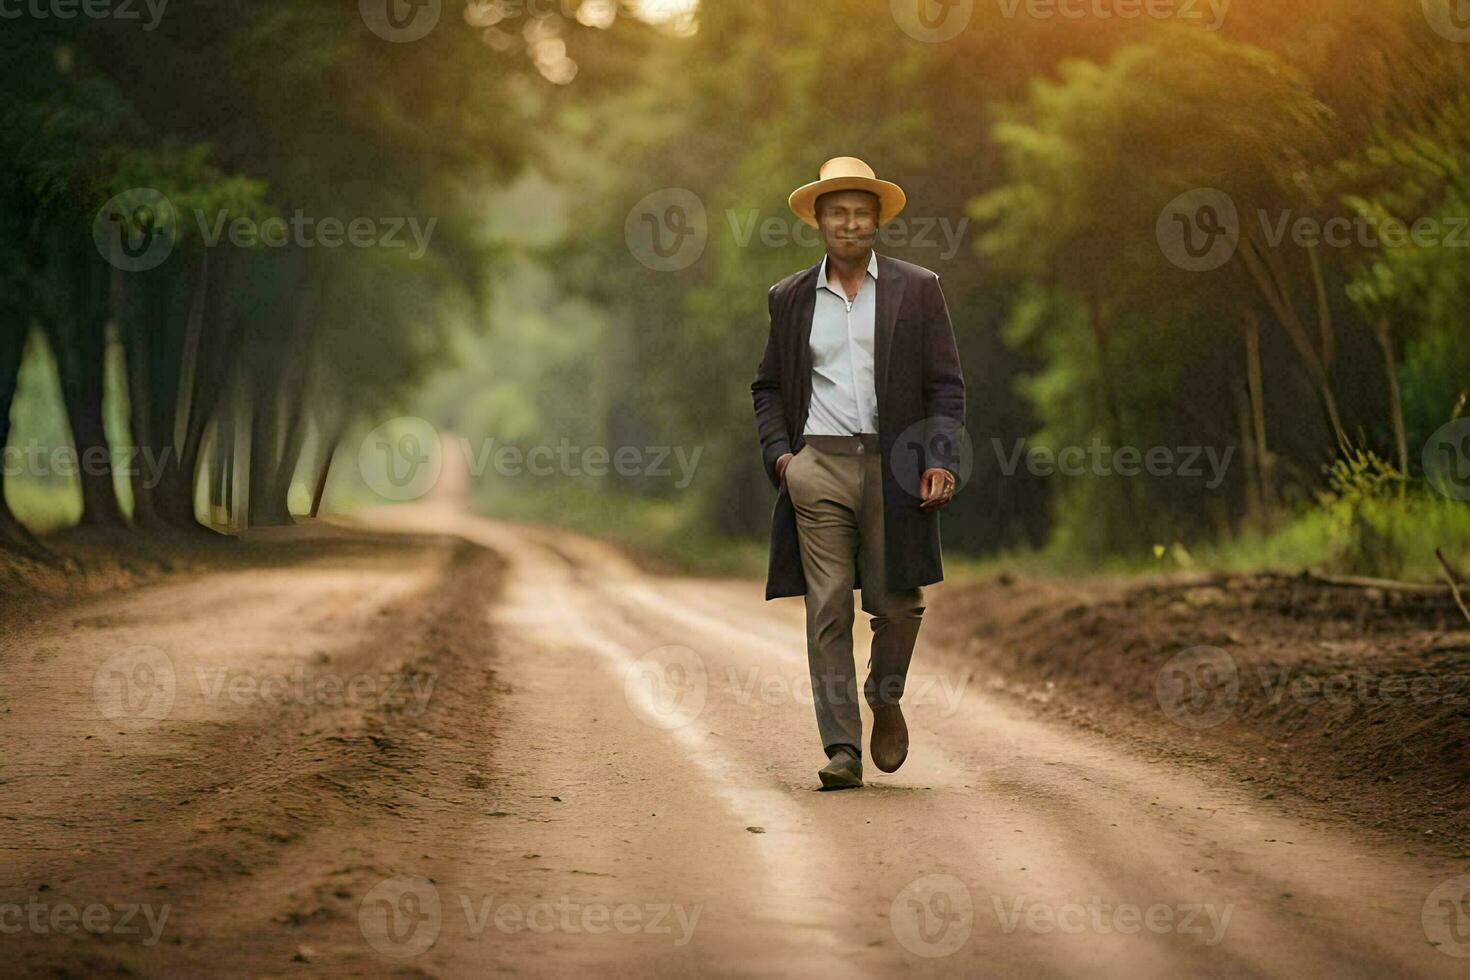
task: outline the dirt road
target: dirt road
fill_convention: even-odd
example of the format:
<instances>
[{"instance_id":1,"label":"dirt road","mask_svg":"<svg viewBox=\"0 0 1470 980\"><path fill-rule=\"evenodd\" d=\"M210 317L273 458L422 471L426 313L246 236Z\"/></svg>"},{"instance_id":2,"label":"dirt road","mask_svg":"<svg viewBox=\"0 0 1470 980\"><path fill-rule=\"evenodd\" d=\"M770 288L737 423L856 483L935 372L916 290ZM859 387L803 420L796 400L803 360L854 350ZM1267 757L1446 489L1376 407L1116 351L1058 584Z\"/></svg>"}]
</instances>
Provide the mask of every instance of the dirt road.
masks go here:
<instances>
[{"instance_id":1,"label":"dirt road","mask_svg":"<svg viewBox=\"0 0 1470 980\"><path fill-rule=\"evenodd\" d=\"M325 532L297 561L159 584L50 611L4 638L0 656L10 680L0 706L6 750L0 773L0 944L13 968L64 975L568 975L581 968L624 974L885 975L905 968L943 975L1288 976L1465 975L1470 948L1459 866L1378 849L1278 809L1222 779L1138 760L1102 736L1038 721L970 679L957 653L921 643L910 685L912 748L907 765L855 792L816 793L817 747L797 601L765 604L755 583L649 577L608 547L573 535L504 526L441 504L394 508L374 519L394 535L368 540Z\"/></svg>"}]
</instances>

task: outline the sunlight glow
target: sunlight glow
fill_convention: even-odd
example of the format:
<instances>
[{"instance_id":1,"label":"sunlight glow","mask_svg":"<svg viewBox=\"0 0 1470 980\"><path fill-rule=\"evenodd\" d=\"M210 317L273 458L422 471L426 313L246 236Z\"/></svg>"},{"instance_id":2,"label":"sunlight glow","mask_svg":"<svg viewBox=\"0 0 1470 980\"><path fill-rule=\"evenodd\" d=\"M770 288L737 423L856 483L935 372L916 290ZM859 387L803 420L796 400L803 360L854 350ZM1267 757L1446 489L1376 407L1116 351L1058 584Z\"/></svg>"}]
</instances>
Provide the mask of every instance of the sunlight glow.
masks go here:
<instances>
[{"instance_id":1,"label":"sunlight glow","mask_svg":"<svg viewBox=\"0 0 1470 980\"><path fill-rule=\"evenodd\" d=\"M631 7L635 15L648 22L656 24L679 35L691 35L697 31L697 23L696 16L700 0L631 0Z\"/></svg>"}]
</instances>

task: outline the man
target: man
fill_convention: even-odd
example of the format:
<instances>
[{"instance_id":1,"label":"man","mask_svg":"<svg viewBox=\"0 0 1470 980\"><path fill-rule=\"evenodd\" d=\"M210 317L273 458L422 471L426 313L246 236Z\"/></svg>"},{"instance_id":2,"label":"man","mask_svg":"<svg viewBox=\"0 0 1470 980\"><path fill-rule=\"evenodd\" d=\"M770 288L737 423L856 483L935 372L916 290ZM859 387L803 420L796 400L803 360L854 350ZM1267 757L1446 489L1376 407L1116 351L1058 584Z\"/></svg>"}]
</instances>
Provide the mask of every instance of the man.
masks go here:
<instances>
[{"instance_id":1,"label":"man","mask_svg":"<svg viewBox=\"0 0 1470 980\"><path fill-rule=\"evenodd\" d=\"M903 191L854 157L838 157L823 164L818 180L794 191L788 202L797 216L821 232L827 252L821 263L785 278L769 291L770 334L752 389L765 469L778 493L773 516L767 598L805 595L809 667L818 725L829 763L818 773L824 789L862 786L862 727L853 657L854 587L862 589L862 608L872 616L872 654L863 694L873 713L872 760L884 772L896 771L907 756L908 733L899 703L924 608L923 587L943 579L938 514L958 487L958 467L951 447L964 417L964 386L953 330L936 273L872 251L877 229L897 216L907 202Z\"/></svg>"}]
</instances>

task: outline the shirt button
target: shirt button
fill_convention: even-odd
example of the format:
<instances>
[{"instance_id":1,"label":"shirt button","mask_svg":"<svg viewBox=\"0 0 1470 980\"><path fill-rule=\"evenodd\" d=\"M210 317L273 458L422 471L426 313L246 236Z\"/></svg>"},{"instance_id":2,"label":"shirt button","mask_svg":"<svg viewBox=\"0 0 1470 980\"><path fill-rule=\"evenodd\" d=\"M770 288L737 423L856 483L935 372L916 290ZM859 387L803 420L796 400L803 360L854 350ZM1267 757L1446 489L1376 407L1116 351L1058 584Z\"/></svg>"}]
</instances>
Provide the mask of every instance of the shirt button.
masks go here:
<instances>
[{"instance_id":1,"label":"shirt button","mask_svg":"<svg viewBox=\"0 0 1470 980\"><path fill-rule=\"evenodd\" d=\"M864 446L860 443L857 448L857 453L860 455L864 453Z\"/></svg>"}]
</instances>

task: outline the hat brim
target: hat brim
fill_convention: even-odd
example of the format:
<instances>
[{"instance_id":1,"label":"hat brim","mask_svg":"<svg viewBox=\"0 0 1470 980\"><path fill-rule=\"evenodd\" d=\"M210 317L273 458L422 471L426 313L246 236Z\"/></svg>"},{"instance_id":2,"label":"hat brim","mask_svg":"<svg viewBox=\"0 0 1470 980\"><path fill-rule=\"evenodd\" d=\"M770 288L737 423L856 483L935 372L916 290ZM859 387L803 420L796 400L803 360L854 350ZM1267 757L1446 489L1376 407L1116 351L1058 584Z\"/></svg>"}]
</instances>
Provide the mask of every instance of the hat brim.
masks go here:
<instances>
[{"instance_id":1,"label":"hat brim","mask_svg":"<svg viewBox=\"0 0 1470 980\"><path fill-rule=\"evenodd\" d=\"M800 219L813 228L820 227L815 215L815 205L818 198L825 193L847 190L859 190L871 192L879 198L880 204L879 226L884 225L897 216L906 205L906 194L897 184L879 179L856 176L845 176L816 181L800 187L791 194L788 202L791 209Z\"/></svg>"}]
</instances>

